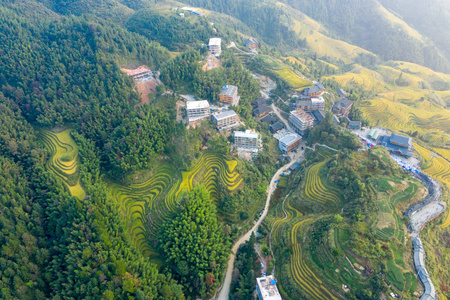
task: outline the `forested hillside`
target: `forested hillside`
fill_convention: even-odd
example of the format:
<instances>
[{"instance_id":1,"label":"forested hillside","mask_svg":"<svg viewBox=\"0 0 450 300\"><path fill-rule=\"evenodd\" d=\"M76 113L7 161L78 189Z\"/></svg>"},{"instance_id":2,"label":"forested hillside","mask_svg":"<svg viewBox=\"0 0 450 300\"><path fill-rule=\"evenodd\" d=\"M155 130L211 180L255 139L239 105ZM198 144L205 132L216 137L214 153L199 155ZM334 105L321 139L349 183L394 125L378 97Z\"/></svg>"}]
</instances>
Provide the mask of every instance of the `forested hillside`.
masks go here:
<instances>
[{"instance_id":1,"label":"forested hillside","mask_svg":"<svg viewBox=\"0 0 450 300\"><path fill-rule=\"evenodd\" d=\"M411 16L420 16L420 20L416 19L415 23L407 24L398 17L387 10L376 0L351 1L341 0L336 1L322 0L312 2L303 0L284 0L284 2L305 13L314 19L324 24L336 37L369 50L378 55L385 60L399 60L417 63L439 71L450 72L450 57L442 54L448 52L445 42L448 37L444 37L442 41L438 41L438 36L448 36L448 24L445 17L445 7L439 14L440 25L435 24L433 14L437 9L430 9L434 6L430 2L419 4L428 7L424 11L428 14L424 16L421 6L412 5L410 1L404 1L409 8L405 13L411 12ZM427 38L426 23L422 23L422 18L427 18L434 23L431 28L435 30L433 43ZM418 34L411 25L418 29L415 25L420 23L423 30L423 35ZM389 7L396 7L396 1L389 1ZM405 17L405 21L412 20ZM437 33L442 30L442 34Z\"/></svg>"}]
</instances>

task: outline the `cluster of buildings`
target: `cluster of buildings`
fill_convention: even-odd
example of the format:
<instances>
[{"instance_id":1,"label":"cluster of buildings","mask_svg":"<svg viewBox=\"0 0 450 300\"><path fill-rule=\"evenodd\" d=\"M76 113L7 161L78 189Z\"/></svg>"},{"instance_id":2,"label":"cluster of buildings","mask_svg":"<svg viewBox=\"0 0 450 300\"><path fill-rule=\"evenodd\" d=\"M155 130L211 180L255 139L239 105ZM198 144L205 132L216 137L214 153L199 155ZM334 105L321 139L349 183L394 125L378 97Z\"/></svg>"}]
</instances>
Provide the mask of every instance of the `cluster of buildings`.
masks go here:
<instances>
[{"instance_id":1,"label":"cluster of buildings","mask_svg":"<svg viewBox=\"0 0 450 300\"><path fill-rule=\"evenodd\" d=\"M186 111L188 123L191 127L204 120L210 120L214 126L219 132L227 134L241 125L241 122L238 114L233 110L228 108L231 106L238 106L240 98L238 94L238 87L231 85L224 85L218 99L224 106L220 108L216 107L212 108L207 100L195 101L186 101ZM234 131L233 134L234 147L237 151L239 155L241 153L255 155L262 148L262 144L260 134L250 130L244 131Z\"/></svg>"}]
</instances>

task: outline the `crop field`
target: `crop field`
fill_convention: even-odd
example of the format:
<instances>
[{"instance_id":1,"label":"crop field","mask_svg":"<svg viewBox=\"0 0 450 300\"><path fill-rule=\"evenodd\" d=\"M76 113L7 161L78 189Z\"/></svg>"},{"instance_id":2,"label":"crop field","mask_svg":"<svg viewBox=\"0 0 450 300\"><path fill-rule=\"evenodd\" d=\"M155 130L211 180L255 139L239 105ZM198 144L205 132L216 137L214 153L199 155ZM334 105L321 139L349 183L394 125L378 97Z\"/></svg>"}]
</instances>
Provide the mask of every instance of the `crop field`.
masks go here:
<instances>
[{"instance_id":1,"label":"crop field","mask_svg":"<svg viewBox=\"0 0 450 300\"><path fill-rule=\"evenodd\" d=\"M424 148L417 144L414 144L414 148L419 155L422 156L425 161L423 168L424 172L446 184L449 189L450 187L450 162L441 156L436 157L430 156L433 152L425 148ZM448 213L446 218L441 225L441 229L450 226L450 213ZM436 152L440 154L438 150Z\"/></svg>"},{"instance_id":2,"label":"crop field","mask_svg":"<svg viewBox=\"0 0 450 300\"><path fill-rule=\"evenodd\" d=\"M274 70L274 72L281 76L292 88L296 89L300 89L314 85L309 81L304 79L298 75L293 72L293 71L286 67L283 68L279 70Z\"/></svg>"},{"instance_id":3,"label":"crop field","mask_svg":"<svg viewBox=\"0 0 450 300\"><path fill-rule=\"evenodd\" d=\"M447 134L450 127L450 110L443 109L439 111L429 111L409 106L401 103L389 101L388 99L382 98L364 101L363 100L361 107L363 114L375 124L392 130L417 131L424 133L435 131L439 131L443 134Z\"/></svg>"},{"instance_id":4,"label":"crop field","mask_svg":"<svg viewBox=\"0 0 450 300\"><path fill-rule=\"evenodd\" d=\"M72 196L82 199L85 197L85 192L81 186L78 169L78 148L75 142L70 135L71 130L69 129L59 133L55 133L44 130L40 132L40 136L46 148L51 151L51 158L47 161L46 166L50 170L64 182Z\"/></svg>"},{"instance_id":5,"label":"crop field","mask_svg":"<svg viewBox=\"0 0 450 300\"><path fill-rule=\"evenodd\" d=\"M328 290L323 284L322 280L317 277L305 261L301 243L302 238L298 231L315 220L311 218L309 218L296 223L291 230L291 241L293 252L291 258L291 271L295 281L309 297L307 299L340 299Z\"/></svg>"},{"instance_id":6,"label":"crop field","mask_svg":"<svg viewBox=\"0 0 450 300\"><path fill-rule=\"evenodd\" d=\"M328 79L333 79L337 82L344 87L352 87L356 86L361 88L366 91L371 92L378 92L382 91L386 89L386 85L383 80L382 76L376 72L368 69L363 68L359 68L352 72L340 75L336 75L325 77L323 78Z\"/></svg>"},{"instance_id":7,"label":"crop field","mask_svg":"<svg viewBox=\"0 0 450 300\"><path fill-rule=\"evenodd\" d=\"M341 202L338 195L337 191L323 184L319 174L320 169L324 166L327 161L323 161L312 166L308 171L306 176L306 180L304 193L307 198L324 206L330 205L337 206Z\"/></svg>"},{"instance_id":8,"label":"crop field","mask_svg":"<svg viewBox=\"0 0 450 300\"><path fill-rule=\"evenodd\" d=\"M161 225L171 214L177 208L179 199L184 192L188 192L198 183L204 184L210 194L213 201L218 201L218 185L219 180L230 192L236 189L241 185L243 180L235 170L238 162L233 160L229 161L212 154L205 154L193 165L189 171L180 174L171 166L166 164L158 166L154 172L155 175L148 180L142 183L125 186L115 183L109 183L109 189L110 193L120 206L126 220L127 228L133 243L145 256L152 258L157 261L158 257L158 253L154 250L154 244L152 244L156 239L157 233Z\"/></svg>"}]
</instances>

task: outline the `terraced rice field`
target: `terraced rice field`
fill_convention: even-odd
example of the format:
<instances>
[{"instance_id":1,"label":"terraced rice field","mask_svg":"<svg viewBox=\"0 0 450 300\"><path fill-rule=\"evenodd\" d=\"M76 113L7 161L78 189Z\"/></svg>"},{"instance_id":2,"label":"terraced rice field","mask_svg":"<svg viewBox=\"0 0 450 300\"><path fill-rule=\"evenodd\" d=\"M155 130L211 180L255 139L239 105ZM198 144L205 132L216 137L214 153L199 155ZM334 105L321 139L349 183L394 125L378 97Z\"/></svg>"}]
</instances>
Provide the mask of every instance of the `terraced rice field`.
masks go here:
<instances>
[{"instance_id":1,"label":"terraced rice field","mask_svg":"<svg viewBox=\"0 0 450 300\"><path fill-rule=\"evenodd\" d=\"M86 194L82 187L81 188L78 167L78 148L75 142L70 135L71 130L69 129L59 133L42 130L39 135L45 146L45 147L51 151L51 156L46 165L49 170L50 170L64 182L70 192L71 195L80 199L84 198Z\"/></svg>"},{"instance_id":2,"label":"terraced rice field","mask_svg":"<svg viewBox=\"0 0 450 300\"><path fill-rule=\"evenodd\" d=\"M115 183L109 183L109 189L110 193L120 206L126 220L127 228L133 243L145 256L157 259L159 254L154 250L154 242L161 224L166 220L177 207L181 196L184 192L188 192L198 183L204 184L210 193L213 201L218 201L218 186L219 180L230 191L237 189L242 183L243 180L235 170L238 161L227 161L222 158L212 154L206 154L201 157L192 167L190 171L182 172L181 177L171 165L160 165L154 171L155 175L148 180L142 183L125 186Z\"/></svg>"},{"instance_id":3,"label":"terraced rice field","mask_svg":"<svg viewBox=\"0 0 450 300\"><path fill-rule=\"evenodd\" d=\"M439 111L429 111L413 107L400 103L391 101L385 98L372 99L374 100L363 101L361 106L364 116L371 120L373 124L394 130L414 131L418 131L422 133L427 133L433 131L440 131L441 134L446 135L448 134L448 128L450 128L450 110L442 109Z\"/></svg>"},{"instance_id":4,"label":"terraced rice field","mask_svg":"<svg viewBox=\"0 0 450 300\"><path fill-rule=\"evenodd\" d=\"M319 174L320 169L324 166L327 161L323 161L314 165L309 169L307 173L304 193L307 198L324 206L330 205L337 206L341 202L338 196L337 191L323 184Z\"/></svg>"},{"instance_id":5,"label":"terraced rice field","mask_svg":"<svg viewBox=\"0 0 450 300\"><path fill-rule=\"evenodd\" d=\"M294 89L300 89L314 85L313 84L313 83L309 81L304 79L298 75L294 73L291 69L285 67L279 70L274 70L274 72L278 74L280 76Z\"/></svg>"},{"instance_id":6,"label":"terraced rice field","mask_svg":"<svg viewBox=\"0 0 450 300\"><path fill-rule=\"evenodd\" d=\"M340 299L329 291L323 284L322 280L318 278L305 262L303 255L301 242L303 238L299 234L299 230L313 222L314 218L308 218L294 225L291 232L291 241L293 252L290 265L292 274L296 283L301 287L304 293L308 295L308 299Z\"/></svg>"},{"instance_id":7,"label":"terraced rice field","mask_svg":"<svg viewBox=\"0 0 450 300\"><path fill-rule=\"evenodd\" d=\"M430 156L433 152L425 148L424 148L417 144L414 144L414 148L419 155L423 157L426 162L423 168L424 172L446 184L449 189L450 187L450 162L439 155L436 157ZM450 213L448 213L445 221L441 224L441 228L445 228L450 226Z\"/></svg>"},{"instance_id":8,"label":"terraced rice field","mask_svg":"<svg viewBox=\"0 0 450 300\"><path fill-rule=\"evenodd\" d=\"M381 75L374 71L367 69L363 68L359 68L354 71L349 73L348 73L326 77L323 78L328 79L333 79L345 88L346 87L352 87L356 86L361 88L366 91L371 92L379 92L385 90L386 86Z\"/></svg>"}]
</instances>

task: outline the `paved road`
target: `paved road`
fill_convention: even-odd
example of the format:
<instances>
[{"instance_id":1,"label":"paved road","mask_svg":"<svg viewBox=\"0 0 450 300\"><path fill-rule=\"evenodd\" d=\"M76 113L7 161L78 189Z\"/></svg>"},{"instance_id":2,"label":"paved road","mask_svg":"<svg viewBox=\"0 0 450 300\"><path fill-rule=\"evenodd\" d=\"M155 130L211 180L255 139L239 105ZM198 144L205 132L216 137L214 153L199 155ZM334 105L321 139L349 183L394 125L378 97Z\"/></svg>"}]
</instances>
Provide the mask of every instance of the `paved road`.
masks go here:
<instances>
[{"instance_id":1,"label":"paved road","mask_svg":"<svg viewBox=\"0 0 450 300\"><path fill-rule=\"evenodd\" d=\"M333 107L335 103L333 94L332 94L328 92L323 92L326 94L330 95L332 102Z\"/></svg>"},{"instance_id":2,"label":"paved road","mask_svg":"<svg viewBox=\"0 0 450 300\"><path fill-rule=\"evenodd\" d=\"M262 215L253 227L252 229L242 236L239 239L232 247L232 253L228 262L228 266L223 284L220 290L216 299L221 300L229 300L229 295L232 276L233 266L234 268L235 255L240 245L244 243L249 240L252 233L255 233L267 214L269 209L270 201L272 195L275 190L275 181L279 180L280 177L284 170L288 168L295 163L301 154L302 153L297 153L294 157L291 162L285 165L278 170L272 178L269 186L267 190L267 195L265 207L264 211Z\"/></svg>"},{"instance_id":3,"label":"paved road","mask_svg":"<svg viewBox=\"0 0 450 300\"><path fill-rule=\"evenodd\" d=\"M272 109L278 117L285 125L287 129L294 132L294 131L291 127L289 123L281 114L278 107L273 103L272 104Z\"/></svg>"}]
</instances>

